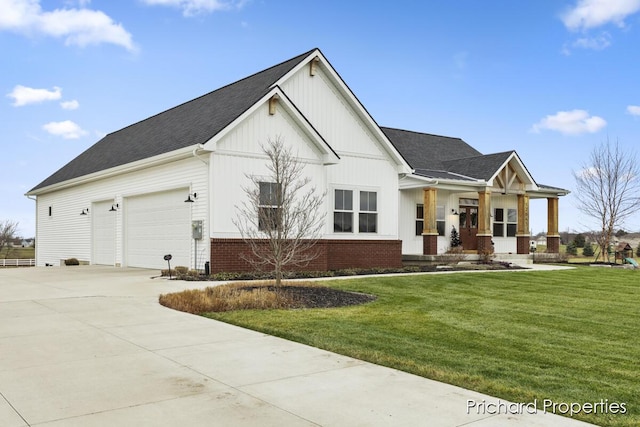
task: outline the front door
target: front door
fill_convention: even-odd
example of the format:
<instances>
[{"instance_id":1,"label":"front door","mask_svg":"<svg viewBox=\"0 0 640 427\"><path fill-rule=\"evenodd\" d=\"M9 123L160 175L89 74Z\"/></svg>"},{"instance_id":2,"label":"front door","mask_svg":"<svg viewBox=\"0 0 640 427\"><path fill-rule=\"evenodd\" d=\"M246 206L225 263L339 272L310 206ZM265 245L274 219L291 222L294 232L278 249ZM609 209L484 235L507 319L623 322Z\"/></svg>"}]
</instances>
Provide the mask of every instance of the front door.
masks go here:
<instances>
[{"instance_id":1,"label":"front door","mask_svg":"<svg viewBox=\"0 0 640 427\"><path fill-rule=\"evenodd\" d=\"M477 250L477 239L476 237L478 229L478 206L460 206L459 211L459 231L461 243L464 250Z\"/></svg>"}]
</instances>

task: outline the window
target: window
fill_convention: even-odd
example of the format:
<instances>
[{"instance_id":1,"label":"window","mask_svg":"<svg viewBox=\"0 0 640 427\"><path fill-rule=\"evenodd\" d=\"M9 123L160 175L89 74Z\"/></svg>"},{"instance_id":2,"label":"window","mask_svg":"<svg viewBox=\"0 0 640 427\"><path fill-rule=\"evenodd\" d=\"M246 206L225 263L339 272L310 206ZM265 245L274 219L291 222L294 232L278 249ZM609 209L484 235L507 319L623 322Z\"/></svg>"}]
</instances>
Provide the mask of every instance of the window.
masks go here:
<instances>
[{"instance_id":1,"label":"window","mask_svg":"<svg viewBox=\"0 0 640 427\"><path fill-rule=\"evenodd\" d=\"M359 225L359 232L364 233L377 233L377 193L368 191L360 191L360 202Z\"/></svg>"},{"instance_id":2,"label":"window","mask_svg":"<svg viewBox=\"0 0 640 427\"><path fill-rule=\"evenodd\" d=\"M416 236L418 236L422 235L424 228L424 208L423 204L417 204L416 207L416 219L415 224L416 228L415 233L416 231Z\"/></svg>"},{"instance_id":3,"label":"window","mask_svg":"<svg viewBox=\"0 0 640 427\"><path fill-rule=\"evenodd\" d=\"M259 199L258 222L258 227L260 231L269 230L273 230L277 229L280 222L279 213L279 208L281 196L281 184L269 182L259 182Z\"/></svg>"},{"instance_id":4,"label":"window","mask_svg":"<svg viewBox=\"0 0 640 427\"><path fill-rule=\"evenodd\" d=\"M515 209L508 209L507 212L507 237L515 237L517 232L517 210Z\"/></svg>"},{"instance_id":5,"label":"window","mask_svg":"<svg viewBox=\"0 0 640 427\"><path fill-rule=\"evenodd\" d=\"M436 211L436 224L439 237L445 235L445 228L446 224L445 219L445 206L437 206ZM416 204L416 236L422 235L424 226L424 204Z\"/></svg>"},{"instance_id":6,"label":"window","mask_svg":"<svg viewBox=\"0 0 640 427\"><path fill-rule=\"evenodd\" d=\"M334 232L353 232L353 190L343 190L335 189L334 210Z\"/></svg>"},{"instance_id":7,"label":"window","mask_svg":"<svg viewBox=\"0 0 640 427\"><path fill-rule=\"evenodd\" d=\"M501 208L495 208L494 214L493 235L496 237L505 237L505 228L506 230L506 237L515 237L517 232L517 209L507 209L507 215L505 221L505 209Z\"/></svg>"},{"instance_id":8,"label":"window","mask_svg":"<svg viewBox=\"0 0 640 427\"><path fill-rule=\"evenodd\" d=\"M445 210L444 206L437 206L436 211L436 222L438 234L440 236L444 236L445 234Z\"/></svg>"},{"instance_id":9,"label":"window","mask_svg":"<svg viewBox=\"0 0 640 427\"><path fill-rule=\"evenodd\" d=\"M504 209L500 208L496 208L494 211L493 235L495 237L504 237Z\"/></svg>"}]
</instances>

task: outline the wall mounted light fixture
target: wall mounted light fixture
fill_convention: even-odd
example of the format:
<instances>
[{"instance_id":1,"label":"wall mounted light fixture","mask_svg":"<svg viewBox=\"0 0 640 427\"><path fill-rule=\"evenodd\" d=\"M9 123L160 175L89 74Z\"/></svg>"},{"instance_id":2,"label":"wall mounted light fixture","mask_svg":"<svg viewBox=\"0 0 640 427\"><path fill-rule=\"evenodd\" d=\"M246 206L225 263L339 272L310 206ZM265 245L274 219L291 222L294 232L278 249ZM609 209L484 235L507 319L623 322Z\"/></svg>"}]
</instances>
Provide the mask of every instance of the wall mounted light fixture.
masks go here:
<instances>
[{"instance_id":1,"label":"wall mounted light fixture","mask_svg":"<svg viewBox=\"0 0 640 427\"><path fill-rule=\"evenodd\" d=\"M111 208L109 210L110 212L114 212L118 210L119 208L119 204L115 203L117 204L112 204Z\"/></svg>"},{"instance_id":2,"label":"wall mounted light fixture","mask_svg":"<svg viewBox=\"0 0 640 427\"><path fill-rule=\"evenodd\" d=\"M195 199L197 199L197 193L194 192L189 194L187 199L183 202L191 203L195 202Z\"/></svg>"},{"instance_id":3,"label":"wall mounted light fixture","mask_svg":"<svg viewBox=\"0 0 640 427\"><path fill-rule=\"evenodd\" d=\"M459 214L455 209L451 209L452 216L453 215L459 215Z\"/></svg>"},{"instance_id":4,"label":"wall mounted light fixture","mask_svg":"<svg viewBox=\"0 0 640 427\"><path fill-rule=\"evenodd\" d=\"M80 215L88 215L89 211L89 208L84 208L86 209L83 209Z\"/></svg>"}]
</instances>

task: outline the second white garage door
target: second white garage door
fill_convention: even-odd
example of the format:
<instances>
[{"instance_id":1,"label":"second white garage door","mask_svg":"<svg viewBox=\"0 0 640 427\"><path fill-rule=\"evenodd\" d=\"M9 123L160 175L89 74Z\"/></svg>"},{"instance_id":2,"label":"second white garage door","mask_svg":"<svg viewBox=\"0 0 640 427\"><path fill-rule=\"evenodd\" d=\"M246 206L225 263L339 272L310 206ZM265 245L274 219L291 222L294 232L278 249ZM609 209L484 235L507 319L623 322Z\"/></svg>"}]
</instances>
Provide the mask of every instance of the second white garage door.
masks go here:
<instances>
[{"instance_id":1,"label":"second white garage door","mask_svg":"<svg viewBox=\"0 0 640 427\"><path fill-rule=\"evenodd\" d=\"M127 198L125 202L124 220L125 224L125 253L126 265L131 267L154 268L162 269L167 267L167 263L163 258L167 253L172 255L171 266L190 266L191 229L190 222L190 203L184 202L189 192L187 188Z\"/></svg>"}]
</instances>

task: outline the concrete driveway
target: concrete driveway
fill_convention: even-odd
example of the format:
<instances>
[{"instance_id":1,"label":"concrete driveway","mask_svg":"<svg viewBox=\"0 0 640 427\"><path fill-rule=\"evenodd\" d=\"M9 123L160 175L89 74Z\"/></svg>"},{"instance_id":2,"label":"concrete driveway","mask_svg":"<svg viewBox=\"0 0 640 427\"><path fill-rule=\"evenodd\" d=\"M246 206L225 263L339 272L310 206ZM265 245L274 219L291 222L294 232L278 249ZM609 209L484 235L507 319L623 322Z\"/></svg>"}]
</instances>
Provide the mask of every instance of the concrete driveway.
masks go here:
<instances>
[{"instance_id":1,"label":"concrete driveway","mask_svg":"<svg viewBox=\"0 0 640 427\"><path fill-rule=\"evenodd\" d=\"M157 303L158 294L209 284L151 279L158 271L81 266L52 268L0 269L0 427L36 426L340 426L578 426L587 424L538 411L535 415L511 415L525 410L508 409L506 402L470 391L211 320L167 309ZM470 402L487 405L484 410L467 408Z\"/></svg>"}]
</instances>

